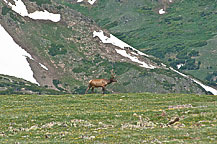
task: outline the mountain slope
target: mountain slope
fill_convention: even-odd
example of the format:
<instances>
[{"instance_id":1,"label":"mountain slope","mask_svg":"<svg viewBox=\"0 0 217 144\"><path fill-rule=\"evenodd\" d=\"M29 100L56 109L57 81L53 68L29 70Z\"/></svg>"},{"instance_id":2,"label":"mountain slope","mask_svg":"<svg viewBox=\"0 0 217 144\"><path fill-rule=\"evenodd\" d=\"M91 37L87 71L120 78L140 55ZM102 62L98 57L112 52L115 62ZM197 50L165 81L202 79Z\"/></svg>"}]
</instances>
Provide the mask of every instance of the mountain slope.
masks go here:
<instances>
[{"instance_id":1,"label":"mountain slope","mask_svg":"<svg viewBox=\"0 0 217 144\"><path fill-rule=\"evenodd\" d=\"M113 0L108 1L104 0L98 0L96 4L92 7L88 6L83 3L71 4L69 0L59 1L62 4L79 11L83 14L94 19L100 26L109 30L114 35L136 48L146 53L159 58L174 68L181 64L183 65L180 69L184 72L190 74L199 79L205 81L213 86L217 87L216 74L217 69L216 60L216 52L217 48L215 43L217 33L216 29L217 23L217 8L215 4L217 1L215 0L206 1L202 0L193 1L183 0L160 0L156 1L150 0L139 0L133 1L121 0L117 1ZM164 9L166 13L162 15L159 14L159 9Z\"/></svg>"},{"instance_id":2,"label":"mountain slope","mask_svg":"<svg viewBox=\"0 0 217 144\"><path fill-rule=\"evenodd\" d=\"M205 92L201 87L190 80L177 74L161 65L161 62L155 58L133 54L136 59L158 68L156 69L147 69L143 68L137 63L117 52L117 50L122 50L121 48L110 44L105 44L97 37L93 38L93 32L102 30L92 19L85 16L70 7L77 4L76 0L67 5L68 3L61 4L55 0L51 3L41 4L30 1L25 1L28 11L32 12L36 10L46 9L47 11L61 14L61 21L56 23L50 21L38 20L33 20L27 17L23 17L9 9L5 13L5 9L9 7L3 2L0 3L0 10L2 13L0 24L3 26L19 45L32 55L33 60L29 60L30 65L34 73L34 76L39 84L46 87L74 93L83 93L87 86L88 81L93 78L109 78L110 74L110 70L114 69L114 71L118 77L118 83L107 87L110 92L146 92L169 93L196 93L200 94ZM124 50L129 54L135 51L130 48ZM43 63L48 69L48 71L42 68L39 63ZM109 36L109 32L104 29L104 34Z\"/></svg>"},{"instance_id":3,"label":"mountain slope","mask_svg":"<svg viewBox=\"0 0 217 144\"><path fill-rule=\"evenodd\" d=\"M48 89L45 87L40 87L37 85L22 79L10 76L0 74L0 93L1 95L16 94L44 94L42 95L49 94L55 95L58 94L65 94L64 92L56 91L57 90Z\"/></svg>"}]
</instances>

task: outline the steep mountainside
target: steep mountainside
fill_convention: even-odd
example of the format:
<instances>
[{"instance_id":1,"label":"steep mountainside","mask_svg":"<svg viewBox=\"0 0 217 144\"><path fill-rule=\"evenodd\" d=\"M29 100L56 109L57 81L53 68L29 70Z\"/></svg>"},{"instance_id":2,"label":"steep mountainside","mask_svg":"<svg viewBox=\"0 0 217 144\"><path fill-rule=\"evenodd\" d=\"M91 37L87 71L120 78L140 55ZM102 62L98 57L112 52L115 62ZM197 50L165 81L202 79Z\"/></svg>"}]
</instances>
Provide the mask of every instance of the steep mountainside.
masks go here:
<instances>
[{"instance_id":1,"label":"steep mountainside","mask_svg":"<svg viewBox=\"0 0 217 144\"><path fill-rule=\"evenodd\" d=\"M175 68L179 67L184 72L190 74L199 79L205 81L211 85L217 87L217 66L216 62L217 56L217 48L216 44L217 36L217 13L216 0L211 0L207 1L201 0L138 0L135 1L131 0L98 0L94 7L87 6L82 3L72 5L69 0L59 1L59 3L79 11L83 14L94 19L97 23L97 24L106 29L119 38L136 48L146 53L159 58L171 66ZM159 9L163 9L165 13L159 14Z\"/></svg>"},{"instance_id":2,"label":"steep mountainside","mask_svg":"<svg viewBox=\"0 0 217 144\"><path fill-rule=\"evenodd\" d=\"M31 54L33 58L28 60L38 83L42 86L72 93L83 93L87 86L88 81L93 78L110 78L110 72L113 68L117 76L118 83L108 86L108 91L119 92L145 92L168 93L196 93L200 94L205 92L200 86L190 80L175 73L161 64L161 61L153 57L149 57L144 55L139 55L138 52L129 47L124 49L127 55L133 57L135 61L117 52L123 50L123 49L112 44L105 44L97 37L93 37L93 31L99 32L102 28L97 25L99 25L110 30L112 32L116 31L113 25L117 25L105 20L100 18L95 19L101 12L103 15L101 8L105 8L104 4L108 4L106 0L98 1L93 5L86 2L77 3L77 0L71 1L66 0L60 1L55 1L25 0L24 2L27 7L28 11L42 10L46 10L53 13L61 14L61 18L60 22L54 22L43 20L33 20L28 17L23 17L12 11L8 5L2 1L0 3L0 10L1 14L0 19L0 23L21 47ZM134 43L142 44L140 36L148 34L142 30L140 35L135 35L130 38L126 36L130 39L123 39L125 40L137 48L136 44ZM137 61L141 61L149 65L156 67L155 69L149 69L142 67ZM123 33L120 30L113 33L120 38L124 38L117 34ZM121 5L128 1L113 1ZM41 67L39 63L42 63L49 69L47 70ZM105 35L109 37L109 31L103 29ZM107 15L113 15L108 11ZM132 37L136 42L132 43ZM106 25L111 25L108 27L104 26ZM103 24L100 23L104 20Z\"/></svg>"}]
</instances>

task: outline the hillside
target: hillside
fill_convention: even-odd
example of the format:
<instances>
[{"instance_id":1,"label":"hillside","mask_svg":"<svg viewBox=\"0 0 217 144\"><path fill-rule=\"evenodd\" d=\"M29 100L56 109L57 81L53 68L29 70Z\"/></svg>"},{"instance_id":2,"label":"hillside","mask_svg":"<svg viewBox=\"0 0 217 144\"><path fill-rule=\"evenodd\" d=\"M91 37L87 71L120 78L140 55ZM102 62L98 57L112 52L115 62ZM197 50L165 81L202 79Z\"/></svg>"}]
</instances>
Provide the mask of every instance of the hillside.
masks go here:
<instances>
[{"instance_id":1,"label":"hillside","mask_svg":"<svg viewBox=\"0 0 217 144\"><path fill-rule=\"evenodd\" d=\"M87 6L82 3L74 4L73 5L67 0L57 2L76 10L87 16L92 18L100 26L110 31L111 33L135 48L140 50L148 54L155 56L174 68L177 68L177 65L183 65L180 69L181 71L189 74L217 88L217 76L216 53L217 49L216 44L217 32L216 28L217 24L217 8L215 4L217 1L213 0L206 1L202 0L194 0L190 1L186 0L138 0L134 1L130 0L98 0L96 4L92 7ZM164 9L166 13L159 15L159 9Z\"/></svg>"},{"instance_id":2,"label":"hillside","mask_svg":"<svg viewBox=\"0 0 217 144\"><path fill-rule=\"evenodd\" d=\"M1 95L16 94L44 94L42 95L48 94L53 95L60 94L64 94L64 92L61 92L56 90L50 89L45 88L47 87L40 87L37 85L23 79L18 78L10 76L0 74L0 93Z\"/></svg>"},{"instance_id":3,"label":"hillside","mask_svg":"<svg viewBox=\"0 0 217 144\"><path fill-rule=\"evenodd\" d=\"M0 134L0 143L187 143L202 143L200 144L209 143L216 144L217 121L216 96L205 95L161 94L140 93L142 94L126 94L86 95L59 95L55 96L51 95L44 96L36 95L8 95L0 96L1 105L0 109L1 113Z\"/></svg>"},{"instance_id":4,"label":"hillside","mask_svg":"<svg viewBox=\"0 0 217 144\"><path fill-rule=\"evenodd\" d=\"M93 5L91 5L85 2L78 3L75 1L47 1L45 2L32 0L24 2L29 12L33 12L36 10L46 10L53 13L57 13L61 15L61 20L58 22L54 22L46 20L34 20L26 16L24 17L10 9L10 7L3 1L0 2L1 19L0 23L19 45L29 53L33 59L28 59L31 68L34 73L34 77L41 86L62 91L66 91L70 93L84 93L89 80L95 78L110 78L110 72L113 68L117 76L118 83L108 86L108 93L113 92L119 93L124 92L144 92L167 93L191 93L204 94L206 93L203 88L188 78L183 77L167 68L167 66L163 65L161 60L152 56L142 55L130 47L121 48L112 44L107 43L103 43L99 37L93 37L93 33L103 30L105 36L111 36L109 31L101 28L97 20L92 17L79 12L82 5L90 10L94 9L96 7L101 3L105 3L105 1L99 1ZM155 67L155 69L141 67L141 63ZM45 65L48 70L46 70L40 66L40 63ZM125 52L128 57L124 56L121 52Z\"/></svg>"}]
</instances>

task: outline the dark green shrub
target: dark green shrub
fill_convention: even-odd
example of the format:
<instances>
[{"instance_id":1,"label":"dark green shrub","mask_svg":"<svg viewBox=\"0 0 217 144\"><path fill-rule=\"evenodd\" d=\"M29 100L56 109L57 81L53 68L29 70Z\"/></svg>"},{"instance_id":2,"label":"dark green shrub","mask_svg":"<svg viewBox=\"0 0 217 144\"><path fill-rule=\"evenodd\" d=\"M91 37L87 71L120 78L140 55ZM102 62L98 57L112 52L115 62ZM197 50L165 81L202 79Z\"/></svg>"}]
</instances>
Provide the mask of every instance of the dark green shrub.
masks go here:
<instances>
[{"instance_id":1,"label":"dark green shrub","mask_svg":"<svg viewBox=\"0 0 217 144\"><path fill-rule=\"evenodd\" d=\"M54 85L58 90L63 91L65 90L57 85L61 84L61 81L60 81L56 79L54 79L53 82Z\"/></svg>"},{"instance_id":2,"label":"dark green shrub","mask_svg":"<svg viewBox=\"0 0 217 144\"><path fill-rule=\"evenodd\" d=\"M198 42L193 43L189 46L194 47L202 47L208 44L206 41L200 41Z\"/></svg>"},{"instance_id":3,"label":"dark green shrub","mask_svg":"<svg viewBox=\"0 0 217 144\"><path fill-rule=\"evenodd\" d=\"M76 94L84 94L87 88L87 86L79 86L81 87L76 87L73 93Z\"/></svg>"},{"instance_id":4,"label":"dark green shrub","mask_svg":"<svg viewBox=\"0 0 217 144\"><path fill-rule=\"evenodd\" d=\"M188 59L189 57L187 51L183 51L179 53L176 55L176 58L181 59Z\"/></svg>"},{"instance_id":5,"label":"dark green shrub","mask_svg":"<svg viewBox=\"0 0 217 144\"><path fill-rule=\"evenodd\" d=\"M29 0L32 2L36 2L37 5L41 6L43 4L51 4L51 1L49 0Z\"/></svg>"},{"instance_id":6,"label":"dark green shrub","mask_svg":"<svg viewBox=\"0 0 217 144\"><path fill-rule=\"evenodd\" d=\"M6 6L5 6L3 7L2 8L2 15L6 15L10 10L11 9Z\"/></svg>"},{"instance_id":7,"label":"dark green shrub","mask_svg":"<svg viewBox=\"0 0 217 144\"><path fill-rule=\"evenodd\" d=\"M195 50L193 50L188 54L190 57L194 57L199 56L199 52Z\"/></svg>"},{"instance_id":8,"label":"dark green shrub","mask_svg":"<svg viewBox=\"0 0 217 144\"><path fill-rule=\"evenodd\" d=\"M51 44L51 48L49 48L49 50L48 54L52 56L61 55L68 53L67 52L67 51L62 44Z\"/></svg>"},{"instance_id":9,"label":"dark green shrub","mask_svg":"<svg viewBox=\"0 0 217 144\"><path fill-rule=\"evenodd\" d=\"M216 82L217 84L217 78L215 81L214 78L217 77L217 71L215 71L207 75L205 79L210 82Z\"/></svg>"}]
</instances>

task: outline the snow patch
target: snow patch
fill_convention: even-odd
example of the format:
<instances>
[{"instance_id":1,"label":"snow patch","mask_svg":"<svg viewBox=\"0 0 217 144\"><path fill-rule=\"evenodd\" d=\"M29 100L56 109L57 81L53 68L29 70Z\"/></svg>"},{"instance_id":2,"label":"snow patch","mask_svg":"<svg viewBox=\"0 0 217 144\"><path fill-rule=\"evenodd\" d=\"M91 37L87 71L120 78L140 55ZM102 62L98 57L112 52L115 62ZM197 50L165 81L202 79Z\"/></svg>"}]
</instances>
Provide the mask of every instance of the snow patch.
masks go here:
<instances>
[{"instance_id":1,"label":"snow patch","mask_svg":"<svg viewBox=\"0 0 217 144\"><path fill-rule=\"evenodd\" d=\"M111 34L110 33L110 37L105 36L102 30L101 30L98 32L94 31L93 33L93 37L97 37L96 36L100 38L100 40L104 43L109 43L114 45L123 49L126 48L130 48L136 52L140 55L142 55L148 57L150 56L148 55L143 53L132 47L126 43L120 40Z\"/></svg>"},{"instance_id":2,"label":"snow patch","mask_svg":"<svg viewBox=\"0 0 217 144\"><path fill-rule=\"evenodd\" d=\"M48 68L44 65L40 63L38 64L44 69L48 71Z\"/></svg>"},{"instance_id":3,"label":"snow patch","mask_svg":"<svg viewBox=\"0 0 217 144\"><path fill-rule=\"evenodd\" d=\"M171 67L170 68L171 70L175 72L184 77L188 78L190 77L176 70Z\"/></svg>"},{"instance_id":4,"label":"snow patch","mask_svg":"<svg viewBox=\"0 0 217 144\"><path fill-rule=\"evenodd\" d=\"M88 2L92 5L97 1L95 0L88 0Z\"/></svg>"},{"instance_id":5,"label":"snow patch","mask_svg":"<svg viewBox=\"0 0 217 144\"><path fill-rule=\"evenodd\" d=\"M56 22L60 21L61 17L60 14L56 14L50 13L47 11L46 10L42 11L36 11L32 13L28 13L27 9L25 5L22 1L23 0L13 0L15 3L15 5L14 5L9 2L7 1L9 0L4 0L12 9L14 11L20 15L24 17L26 16L35 20L50 20L54 22Z\"/></svg>"},{"instance_id":6,"label":"snow patch","mask_svg":"<svg viewBox=\"0 0 217 144\"><path fill-rule=\"evenodd\" d=\"M160 64L164 67L168 67L163 63Z\"/></svg>"},{"instance_id":7,"label":"snow patch","mask_svg":"<svg viewBox=\"0 0 217 144\"><path fill-rule=\"evenodd\" d=\"M97 0L88 0L88 4L89 2L92 6L96 1ZM83 2L83 0L77 0L78 3Z\"/></svg>"},{"instance_id":8,"label":"snow patch","mask_svg":"<svg viewBox=\"0 0 217 144\"><path fill-rule=\"evenodd\" d=\"M3 74L13 76L20 78L22 78L26 80L39 85L38 83L33 76L33 71L32 71L28 62L26 58L27 57L31 59L32 59L31 55L28 53L18 45L17 45L13 39L2 26L1 24L0 27L0 41L1 45L0 52L0 74Z\"/></svg>"},{"instance_id":9,"label":"snow patch","mask_svg":"<svg viewBox=\"0 0 217 144\"><path fill-rule=\"evenodd\" d=\"M126 43L120 40L111 34L110 33L110 38L104 35L104 34L102 30L98 32L94 31L93 33L93 37L99 37L100 40L104 43L109 43L121 48L122 49L124 50L120 50L116 49L116 52L121 55L130 59L134 62L139 63L141 67L152 69L157 68L153 66L141 61L136 57L132 56L128 54L127 54L126 50L123 49L127 48L131 48L131 49L136 52L131 52L131 54L138 55L142 55L149 56L137 50Z\"/></svg>"},{"instance_id":10,"label":"snow patch","mask_svg":"<svg viewBox=\"0 0 217 144\"><path fill-rule=\"evenodd\" d=\"M183 64L178 64L177 67L179 69L183 66L185 65Z\"/></svg>"},{"instance_id":11,"label":"snow patch","mask_svg":"<svg viewBox=\"0 0 217 144\"><path fill-rule=\"evenodd\" d=\"M138 54L134 52L131 52L131 54L138 56Z\"/></svg>"},{"instance_id":12,"label":"snow patch","mask_svg":"<svg viewBox=\"0 0 217 144\"><path fill-rule=\"evenodd\" d=\"M94 37L98 36L103 43L109 43L119 47L123 49L125 48L123 47L131 47L131 46L120 40L111 34L110 33L110 38L104 35L103 31L102 30L98 32L94 31L93 33L93 37Z\"/></svg>"},{"instance_id":13,"label":"snow patch","mask_svg":"<svg viewBox=\"0 0 217 144\"><path fill-rule=\"evenodd\" d=\"M60 19L60 14L55 14L47 12L49 11L43 10L45 11L35 11L34 13L30 13L28 16L33 19L36 20L50 20L54 22L56 22L60 21L61 17Z\"/></svg>"},{"instance_id":14,"label":"snow patch","mask_svg":"<svg viewBox=\"0 0 217 144\"><path fill-rule=\"evenodd\" d=\"M212 93L213 95L217 95L217 90L211 87L205 85L198 81L199 80L192 79L194 82L198 84L202 87L207 91Z\"/></svg>"},{"instance_id":15,"label":"snow patch","mask_svg":"<svg viewBox=\"0 0 217 144\"><path fill-rule=\"evenodd\" d=\"M197 80L195 80L195 79L188 76L180 72L179 72L171 67L170 68L171 70L177 73L182 76L190 79L201 86L202 87L208 92L210 92L214 95L217 95L217 90L209 86L207 86L203 84Z\"/></svg>"},{"instance_id":16,"label":"snow patch","mask_svg":"<svg viewBox=\"0 0 217 144\"><path fill-rule=\"evenodd\" d=\"M147 64L146 63L139 60L138 59L137 57L134 57L128 54L127 53L125 50L120 50L116 49L116 52L121 55L130 59L134 62L139 63L141 67L147 68L150 69L154 69L155 67L151 65L151 66Z\"/></svg>"},{"instance_id":17,"label":"snow patch","mask_svg":"<svg viewBox=\"0 0 217 144\"><path fill-rule=\"evenodd\" d=\"M163 10L165 9L160 9L159 11L159 15L160 13L161 15L167 13Z\"/></svg>"}]
</instances>

